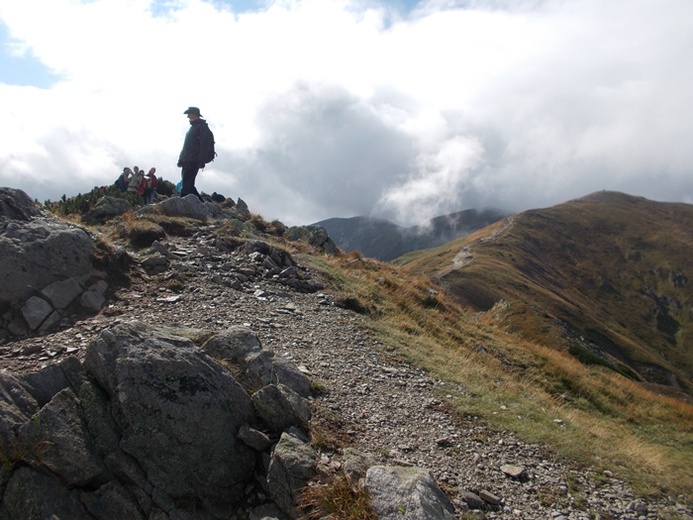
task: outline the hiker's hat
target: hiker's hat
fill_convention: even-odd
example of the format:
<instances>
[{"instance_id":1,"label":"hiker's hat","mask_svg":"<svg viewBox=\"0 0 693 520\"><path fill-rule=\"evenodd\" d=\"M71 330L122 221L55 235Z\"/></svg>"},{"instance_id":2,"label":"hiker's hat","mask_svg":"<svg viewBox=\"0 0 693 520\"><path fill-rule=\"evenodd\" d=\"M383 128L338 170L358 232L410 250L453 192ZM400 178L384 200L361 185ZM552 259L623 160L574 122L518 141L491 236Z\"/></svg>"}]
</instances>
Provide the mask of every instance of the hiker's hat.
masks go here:
<instances>
[{"instance_id":1,"label":"hiker's hat","mask_svg":"<svg viewBox=\"0 0 693 520\"><path fill-rule=\"evenodd\" d=\"M192 114L199 116L197 117L202 117L200 113L200 109L197 107L193 107L191 106L185 111L184 112L185 115Z\"/></svg>"}]
</instances>

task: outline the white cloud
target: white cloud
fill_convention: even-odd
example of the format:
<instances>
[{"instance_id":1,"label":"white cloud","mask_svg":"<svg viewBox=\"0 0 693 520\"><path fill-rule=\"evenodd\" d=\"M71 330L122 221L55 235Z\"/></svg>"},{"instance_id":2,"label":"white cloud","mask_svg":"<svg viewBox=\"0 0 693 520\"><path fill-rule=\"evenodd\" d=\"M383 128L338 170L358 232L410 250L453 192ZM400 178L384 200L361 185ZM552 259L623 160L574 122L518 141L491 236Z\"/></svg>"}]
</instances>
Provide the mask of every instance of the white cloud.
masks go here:
<instances>
[{"instance_id":1,"label":"white cloud","mask_svg":"<svg viewBox=\"0 0 693 520\"><path fill-rule=\"evenodd\" d=\"M576 0L569 2L425 1L409 14L395 11L390 3L367 0L285 0L266 3L255 11L238 12L231 2L123 0L26 0L0 2L0 19L12 36L4 51L39 61L61 78L51 88L19 87L0 83L5 115L0 131L0 184L21 188L40 200L75 194L113 181L124 165L155 166L166 178L177 181L176 159L188 124L182 112L188 105L199 105L215 133L219 158L197 178L199 189L244 198L255 212L293 224L380 211L403 222L484 205L515 211L557 203L601 189L613 189L661 200L693 201L693 115L692 90L693 4L688 0Z\"/></svg>"},{"instance_id":2,"label":"white cloud","mask_svg":"<svg viewBox=\"0 0 693 520\"><path fill-rule=\"evenodd\" d=\"M472 170L479 167L483 159L483 149L477 141L457 136L440 145L436 153L422 153L415 159L416 171L400 184L387 190L379 201L379 209L386 214L391 214L396 221L412 226L423 222L437 215L439 208L455 208L463 206L465 187L470 178Z\"/></svg>"}]
</instances>

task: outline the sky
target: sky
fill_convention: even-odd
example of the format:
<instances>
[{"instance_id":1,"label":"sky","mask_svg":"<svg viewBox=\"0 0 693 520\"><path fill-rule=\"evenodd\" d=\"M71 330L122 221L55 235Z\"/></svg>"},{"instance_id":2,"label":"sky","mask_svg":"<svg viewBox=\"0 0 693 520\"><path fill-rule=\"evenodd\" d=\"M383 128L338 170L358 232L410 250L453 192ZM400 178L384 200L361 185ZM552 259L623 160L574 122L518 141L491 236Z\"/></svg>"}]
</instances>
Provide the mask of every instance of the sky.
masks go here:
<instances>
[{"instance_id":1,"label":"sky","mask_svg":"<svg viewBox=\"0 0 693 520\"><path fill-rule=\"evenodd\" d=\"M218 157L197 176L198 190L243 199L253 213L291 225L308 224L332 217L375 216L409 227L442 214L476 208L491 208L511 213L546 207L602 190L614 190L659 201L693 203L693 0L128 0L0 0L0 101L3 107L0 134L0 186L19 188L40 202L73 196L113 182L125 166L155 167L162 177L175 183L181 178L176 163L189 123L183 111L197 105L215 134Z\"/></svg>"}]
</instances>

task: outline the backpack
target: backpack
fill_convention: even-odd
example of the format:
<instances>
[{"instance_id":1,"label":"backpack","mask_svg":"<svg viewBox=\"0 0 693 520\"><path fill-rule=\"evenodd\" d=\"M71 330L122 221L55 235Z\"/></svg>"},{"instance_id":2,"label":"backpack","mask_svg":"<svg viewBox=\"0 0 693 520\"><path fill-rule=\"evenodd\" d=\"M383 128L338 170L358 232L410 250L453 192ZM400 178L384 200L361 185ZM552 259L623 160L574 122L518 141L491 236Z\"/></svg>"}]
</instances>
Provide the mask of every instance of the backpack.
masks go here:
<instances>
[{"instance_id":1,"label":"backpack","mask_svg":"<svg viewBox=\"0 0 693 520\"><path fill-rule=\"evenodd\" d=\"M209 128L209 127L206 122L204 124L206 125L210 135L212 144L208 156L202 158L205 164L209 163L213 161L217 155L215 151L215 141L213 132ZM201 133L201 129L200 127L200 131Z\"/></svg>"},{"instance_id":2,"label":"backpack","mask_svg":"<svg viewBox=\"0 0 693 520\"><path fill-rule=\"evenodd\" d=\"M119 190L124 192L127 190L128 184L125 180L124 176L121 174L115 182L114 184Z\"/></svg>"},{"instance_id":3,"label":"backpack","mask_svg":"<svg viewBox=\"0 0 693 520\"><path fill-rule=\"evenodd\" d=\"M205 158L205 163L213 162L217 154L215 150L215 142L214 135L210 129L211 138L212 140L212 144L209 157Z\"/></svg>"}]
</instances>

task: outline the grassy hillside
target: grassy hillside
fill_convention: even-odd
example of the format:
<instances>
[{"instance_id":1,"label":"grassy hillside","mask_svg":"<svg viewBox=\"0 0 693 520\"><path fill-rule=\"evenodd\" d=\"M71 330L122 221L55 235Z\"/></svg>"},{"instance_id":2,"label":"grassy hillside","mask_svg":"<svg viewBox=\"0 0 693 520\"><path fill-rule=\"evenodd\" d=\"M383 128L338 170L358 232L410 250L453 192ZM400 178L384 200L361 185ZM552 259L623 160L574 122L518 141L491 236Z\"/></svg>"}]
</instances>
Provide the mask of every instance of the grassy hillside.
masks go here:
<instances>
[{"instance_id":1,"label":"grassy hillside","mask_svg":"<svg viewBox=\"0 0 693 520\"><path fill-rule=\"evenodd\" d=\"M690 278L693 274L693 205L660 203L618 193L602 192L546 209L525 212L464 238L434 249L400 258L398 262L410 273L434 277L464 304L477 311L493 310L496 326L540 345L566 350L585 363L607 366L633 379L656 385L662 390L682 391L690 394L693 369L693 301Z\"/></svg>"},{"instance_id":2,"label":"grassy hillside","mask_svg":"<svg viewBox=\"0 0 693 520\"><path fill-rule=\"evenodd\" d=\"M514 431L527 441L551 445L557 453L594 469L594 479L600 479L601 470L608 470L630 482L638 492L648 495L667 494L693 496L690 469L693 463L693 407L686 402L652 392L641 385L599 364L585 365L566 352L511 334L498 325L498 308L484 314L470 310L425 277L417 277L394 265L351 255L335 256L300 255L300 261L325 274L343 305L369 316L368 325L392 355L404 357L446 383L439 387L440 396L461 414L478 416L501 429Z\"/></svg>"}]
</instances>

